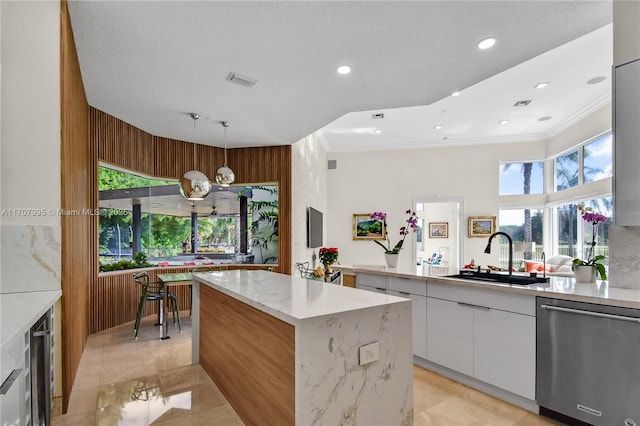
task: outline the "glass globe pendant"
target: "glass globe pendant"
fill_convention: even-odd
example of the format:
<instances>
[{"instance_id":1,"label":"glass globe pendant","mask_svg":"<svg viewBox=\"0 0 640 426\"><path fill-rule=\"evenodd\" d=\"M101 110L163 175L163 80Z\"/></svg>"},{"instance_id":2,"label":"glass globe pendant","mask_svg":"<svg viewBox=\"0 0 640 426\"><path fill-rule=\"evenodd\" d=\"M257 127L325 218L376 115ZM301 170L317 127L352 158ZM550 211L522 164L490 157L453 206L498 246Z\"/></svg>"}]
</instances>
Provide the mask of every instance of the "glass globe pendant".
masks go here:
<instances>
[{"instance_id":1,"label":"glass globe pendant","mask_svg":"<svg viewBox=\"0 0 640 426\"><path fill-rule=\"evenodd\" d=\"M211 190L211 184L207 176L203 173L197 170L189 170L180 179L180 191L183 196L189 200L204 200Z\"/></svg>"},{"instance_id":2,"label":"glass globe pendant","mask_svg":"<svg viewBox=\"0 0 640 426\"><path fill-rule=\"evenodd\" d=\"M224 166L220 167L217 171L215 179L217 183L221 186L226 187L230 186L235 180L235 175L233 171L227 166L227 141L226 130L231 124L227 121L220 122L225 129L225 136L224 159Z\"/></svg>"},{"instance_id":3,"label":"glass globe pendant","mask_svg":"<svg viewBox=\"0 0 640 426\"><path fill-rule=\"evenodd\" d=\"M180 191L183 196L189 200L204 200L211 190L211 183L208 178L203 172L196 170L188 170L180 179ZM199 119L199 114L195 113L189 113L189 115L194 121L194 129L196 120ZM193 147L193 165L196 166L196 146L194 142Z\"/></svg>"}]
</instances>

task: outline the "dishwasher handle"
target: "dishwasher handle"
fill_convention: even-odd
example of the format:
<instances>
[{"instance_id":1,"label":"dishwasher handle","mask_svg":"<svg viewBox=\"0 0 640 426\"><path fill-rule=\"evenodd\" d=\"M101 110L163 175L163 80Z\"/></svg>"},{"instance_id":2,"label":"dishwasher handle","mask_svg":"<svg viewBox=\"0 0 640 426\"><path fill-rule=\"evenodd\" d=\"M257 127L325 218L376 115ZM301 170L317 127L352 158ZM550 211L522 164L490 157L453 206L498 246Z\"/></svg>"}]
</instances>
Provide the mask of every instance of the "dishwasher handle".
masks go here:
<instances>
[{"instance_id":1,"label":"dishwasher handle","mask_svg":"<svg viewBox=\"0 0 640 426\"><path fill-rule=\"evenodd\" d=\"M640 318L630 317L625 316L602 313L562 307L554 306L544 304L539 306L542 307L540 308L552 311L557 311L575 314L596 317L604 318L623 321L630 322L634 322L640 324Z\"/></svg>"}]
</instances>

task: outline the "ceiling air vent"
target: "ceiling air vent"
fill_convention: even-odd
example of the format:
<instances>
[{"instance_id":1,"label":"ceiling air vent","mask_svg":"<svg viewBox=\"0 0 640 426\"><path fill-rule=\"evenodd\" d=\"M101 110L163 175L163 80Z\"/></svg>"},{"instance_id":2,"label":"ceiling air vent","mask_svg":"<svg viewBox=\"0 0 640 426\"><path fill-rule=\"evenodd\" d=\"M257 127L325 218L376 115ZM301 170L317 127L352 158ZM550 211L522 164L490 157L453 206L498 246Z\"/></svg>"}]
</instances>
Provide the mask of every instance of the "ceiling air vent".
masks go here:
<instances>
[{"instance_id":1,"label":"ceiling air vent","mask_svg":"<svg viewBox=\"0 0 640 426\"><path fill-rule=\"evenodd\" d=\"M232 72L230 72L227 77L226 80L244 86L248 87L252 87L256 84L257 80L248 77Z\"/></svg>"},{"instance_id":2,"label":"ceiling air vent","mask_svg":"<svg viewBox=\"0 0 640 426\"><path fill-rule=\"evenodd\" d=\"M524 106L528 106L532 101L533 100L520 100L522 101L518 101L513 105L516 107Z\"/></svg>"},{"instance_id":3,"label":"ceiling air vent","mask_svg":"<svg viewBox=\"0 0 640 426\"><path fill-rule=\"evenodd\" d=\"M374 113L373 115L372 113L372 118L375 119L383 119L384 117L384 113Z\"/></svg>"}]
</instances>

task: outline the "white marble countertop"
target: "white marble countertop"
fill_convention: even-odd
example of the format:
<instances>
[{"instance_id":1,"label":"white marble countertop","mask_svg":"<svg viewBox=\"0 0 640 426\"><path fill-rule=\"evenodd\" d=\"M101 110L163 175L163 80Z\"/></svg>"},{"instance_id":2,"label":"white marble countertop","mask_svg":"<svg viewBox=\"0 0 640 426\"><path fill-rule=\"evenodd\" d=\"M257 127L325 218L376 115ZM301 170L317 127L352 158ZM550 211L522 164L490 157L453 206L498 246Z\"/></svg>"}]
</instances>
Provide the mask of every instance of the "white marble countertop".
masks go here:
<instances>
[{"instance_id":1,"label":"white marble countertop","mask_svg":"<svg viewBox=\"0 0 640 426\"><path fill-rule=\"evenodd\" d=\"M365 292L352 288L265 271L235 270L193 274L194 280L206 285L284 321L295 326L306 319L403 302L407 303L408 299L370 292Z\"/></svg>"},{"instance_id":2,"label":"white marble countertop","mask_svg":"<svg viewBox=\"0 0 640 426\"><path fill-rule=\"evenodd\" d=\"M3 346L16 335L23 333L28 329L61 297L61 290L50 290L48 291L41 291L0 294L1 321L0 326L0 347Z\"/></svg>"},{"instance_id":3,"label":"white marble countertop","mask_svg":"<svg viewBox=\"0 0 640 426\"><path fill-rule=\"evenodd\" d=\"M335 265L333 268L352 273L366 273L415 279L436 283L488 289L499 291L570 300L607 305L640 309L640 290L614 287L609 286L608 282L599 280L595 283L576 283L574 278L554 276L550 278L550 282L545 284L537 284L524 286L483 282L439 276L424 275L420 273L400 268L388 268L384 266L368 265Z\"/></svg>"}]
</instances>

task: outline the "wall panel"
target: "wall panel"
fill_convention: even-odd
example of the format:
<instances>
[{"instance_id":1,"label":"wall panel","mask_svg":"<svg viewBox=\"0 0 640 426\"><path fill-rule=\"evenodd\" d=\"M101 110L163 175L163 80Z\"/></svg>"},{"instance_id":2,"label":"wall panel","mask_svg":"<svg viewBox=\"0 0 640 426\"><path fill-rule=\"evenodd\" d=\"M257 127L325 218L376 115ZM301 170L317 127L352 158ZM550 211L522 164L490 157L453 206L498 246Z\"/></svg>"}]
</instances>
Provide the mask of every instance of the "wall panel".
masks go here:
<instances>
[{"instance_id":1,"label":"wall panel","mask_svg":"<svg viewBox=\"0 0 640 426\"><path fill-rule=\"evenodd\" d=\"M61 166L61 209L77 210L92 209L97 205L97 152L89 138L89 107L86 99L69 19L66 1L61 1L61 8ZM67 410L70 392L89 332L90 283L94 281L97 274L97 217L88 215L61 216L62 242L61 246L62 328L62 376L63 412Z\"/></svg>"},{"instance_id":2,"label":"wall panel","mask_svg":"<svg viewBox=\"0 0 640 426\"><path fill-rule=\"evenodd\" d=\"M295 421L295 330L293 326L205 285L200 285L201 295L199 357L201 366L212 378L241 419L247 424L256 425L293 425Z\"/></svg>"},{"instance_id":3,"label":"wall panel","mask_svg":"<svg viewBox=\"0 0 640 426\"><path fill-rule=\"evenodd\" d=\"M94 303L96 308L91 310L90 315L91 328L89 333L95 333L125 323L135 320L138 302L141 295L139 286L135 284L132 274L147 271L151 281L157 281L157 274L164 273L172 273L189 271L193 266L179 266L173 267L151 268L100 273L95 285L91 286L91 299ZM172 291L178 298L180 311L190 310L190 289L188 285L172 286ZM264 269L264 266L252 265L223 265L220 269ZM157 313L157 305L152 303L146 303L144 316Z\"/></svg>"},{"instance_id":4,"label":"wall panel","mask_svg":"<svg viewBox=\"0 0 640 426\"><path fill-rule=\"evenodd\" d=\"M195 146L195 161L198 168L214 181L216 170L224 164L224 148L196 144L153 136L99 110L91 108L91 140L97 145L99 160L121 167L148 175L169 178L178 178L185 172L192 169L194 162L193 155ZM236 174L236 183L247 184L276 182L279 186L279 270L291 274L291 145L228 149L228 164Z\"/></svg>"}]
</instances>

